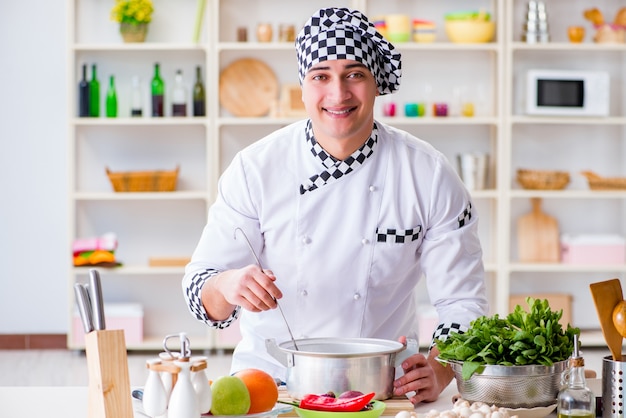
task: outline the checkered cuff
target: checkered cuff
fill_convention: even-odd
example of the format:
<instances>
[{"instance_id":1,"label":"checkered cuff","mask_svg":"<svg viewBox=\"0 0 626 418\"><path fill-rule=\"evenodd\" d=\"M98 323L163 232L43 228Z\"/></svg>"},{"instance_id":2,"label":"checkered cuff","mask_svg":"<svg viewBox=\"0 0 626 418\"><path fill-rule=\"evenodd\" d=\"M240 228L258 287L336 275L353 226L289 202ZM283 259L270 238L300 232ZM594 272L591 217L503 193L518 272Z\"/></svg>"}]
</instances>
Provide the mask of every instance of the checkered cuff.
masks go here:
<instances>
[{"instance_id":1,"label":"checkered cuff","mask_svg":"<svg viewBox=\"0 0 626 418\"><path fill-rule=\"evenodd\" d=\"M433 335L430 347L429 348L429 352L435 345L437 340L443 340L447 339L450 334L456 332L461 333L465 333L468 329L468 327L457 323L440 323L434 332Z\"/></svg>"},{"instance_id":2,"label":"checkered cuff","mask_svg":"<svg viewBox=\"0 0 626 418\"><path fill-rule=\"evenodd\" d=\"M469 223L472 217L472 205L470 201L467 206L465 210L459 215L457 219L458 221L458 225L459 229Z\"/></svg>"},{"instance_id":3,"label":"checkered cuff","mask_svg":"<svg viewBox=\"0 0 626 418\"><path fill-rule=\"evenodd\" d=\"M233 322L238 318L241 309L238 305L227 319L218 321L214 321L209 318L203 305L200 296L202 287L208 279L218 274L220 272L212 268L205 271L198 273L191 279L191 283L184 293L188 306L192 314L197 319L214 328L221 329L227 328Z\"/></svg>"}]
</instances>

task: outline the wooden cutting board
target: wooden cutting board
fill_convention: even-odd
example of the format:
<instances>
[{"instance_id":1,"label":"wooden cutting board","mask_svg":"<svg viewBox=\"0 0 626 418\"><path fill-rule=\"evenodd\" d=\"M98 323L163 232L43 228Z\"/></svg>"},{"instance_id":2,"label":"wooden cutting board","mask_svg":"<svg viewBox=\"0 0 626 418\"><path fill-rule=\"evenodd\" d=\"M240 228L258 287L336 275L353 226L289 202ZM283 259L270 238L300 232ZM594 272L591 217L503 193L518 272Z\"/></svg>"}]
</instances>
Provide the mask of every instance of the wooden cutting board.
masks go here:
<instances>
[{"instance_id":1,"label":"wooden cutting board","mask_svg":"<svg viewBox=\"0 0 626 418\"><path fill-rule=\"evenodd\" d=\"M279 84L276 76L271 68L262 61L252 58L245 58L234 61L221 72L219 82L219 97L221 106L236 116L243 117L256 117L266 115L274 102L278 101L279 89Z\"/></svg>"},{"instance_id":2,"label":"wooden cutting board","mask_svg":"<svg viewBox=\"0 0 626 418\"><path fill-rule=\"evenodd\" d=\"M395 416L398 412L403 411L413 411L414 407L412 403L405 397L394 397L384 401L386 407L382 414L389 416ZM279 400L290 402L297 402L292 398L290 397L285 389L281 388L279 391ZM289 412L279 416L283 417L298 417L297 413L293 410Z\"/></svg>"},{"instance_id":3,"label":"wooden cutting board","mask_svg":"<svg viewBox=\"0 0 626 418\"><path fill-rule=\"evenodd\" d=\"M556 219L541 211L541 198L531 198L532 211L518 219L517 225L519 261L524 262L546 262L555 263L560 261L560 243L558 225Z\"/></svg>"}]
</instances>

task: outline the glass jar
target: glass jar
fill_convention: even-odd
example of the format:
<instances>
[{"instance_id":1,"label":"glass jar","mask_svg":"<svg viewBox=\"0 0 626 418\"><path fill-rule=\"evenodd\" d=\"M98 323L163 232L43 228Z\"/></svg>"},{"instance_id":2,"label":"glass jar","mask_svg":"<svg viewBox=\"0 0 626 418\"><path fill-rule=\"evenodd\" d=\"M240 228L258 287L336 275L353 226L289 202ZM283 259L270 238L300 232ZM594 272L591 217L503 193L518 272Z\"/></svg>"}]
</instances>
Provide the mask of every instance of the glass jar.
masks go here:
<instances>
[{"instance_id":1,"label":"glass jar","mask_svg":"<svg viewBox=\"0 0 626 418\"><path fill-rule=\"evenodd\" d=\"M260 23L257 27L257 33L256 31L257 40L260 42L271 42L273 38L273 29L271 24L267 23Z\"/></svg>"}]
</instances>

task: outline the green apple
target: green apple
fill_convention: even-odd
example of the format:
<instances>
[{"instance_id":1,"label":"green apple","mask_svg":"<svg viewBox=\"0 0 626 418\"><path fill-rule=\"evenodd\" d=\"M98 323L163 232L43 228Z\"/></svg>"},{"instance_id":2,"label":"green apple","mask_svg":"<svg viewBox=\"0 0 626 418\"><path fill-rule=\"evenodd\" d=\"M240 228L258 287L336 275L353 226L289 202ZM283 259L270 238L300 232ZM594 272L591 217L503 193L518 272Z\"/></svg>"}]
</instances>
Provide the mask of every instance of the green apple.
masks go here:
<instances>
[{"instance_id":1,"label":"green apple","mask_svg":"<svg viewBox=\"0 0 626 418\"><path fill-rule=\"evenodd\" d=\"M247 414L251 404L251 399L247 387L242 380L234 376L222 376L213 381L211 386L212 396L211 414L216 415L242 415Z\"/></svg>"}]
</instances>

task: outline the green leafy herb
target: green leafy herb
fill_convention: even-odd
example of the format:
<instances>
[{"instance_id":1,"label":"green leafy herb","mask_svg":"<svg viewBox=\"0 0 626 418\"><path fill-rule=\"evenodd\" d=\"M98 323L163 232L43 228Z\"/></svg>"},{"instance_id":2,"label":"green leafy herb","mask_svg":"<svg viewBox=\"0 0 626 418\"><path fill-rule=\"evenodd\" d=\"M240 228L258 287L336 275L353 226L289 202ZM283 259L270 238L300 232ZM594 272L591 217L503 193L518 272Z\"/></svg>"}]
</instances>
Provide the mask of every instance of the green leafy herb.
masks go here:
<instances>
[{"instance_id":1,"label":"green leafy herb","mask_svg":"<svg viewBox=\"0 0 626 418\"><path fill-rule=\"evenodd\" d=\"M470 327L466 333L452 333L444 340L436 340L436 346L440 352L439 357L443 360L452 360L463 362L462 376L465 381L474 374L482 372L484 365L541 365L550 366L556 362L566 360L572 353L574 335L580 333L579 328L575 328L568 324L565 330L559 322L564 311L552 311L547 300L540 300L529 297L525 299L530 308L530 312L525 311L519 304L504 320L497 314L490 317L482 316L471 322Z\"/></svg>"}]
</instances>

